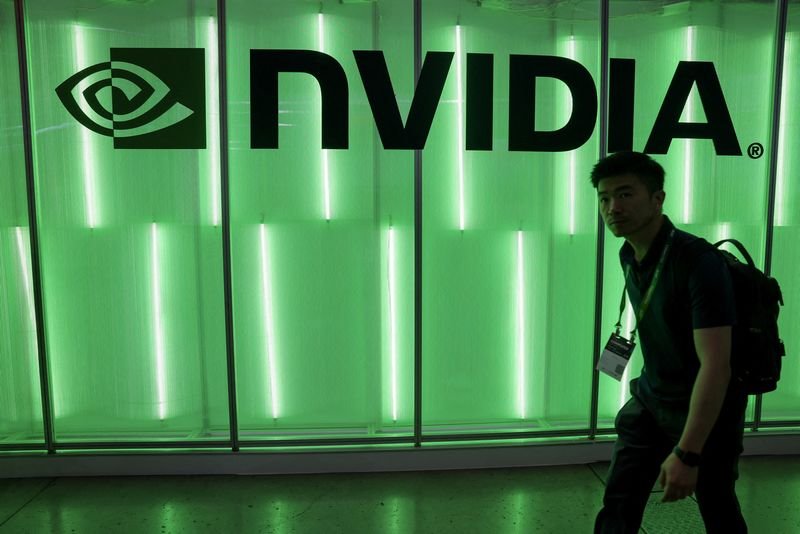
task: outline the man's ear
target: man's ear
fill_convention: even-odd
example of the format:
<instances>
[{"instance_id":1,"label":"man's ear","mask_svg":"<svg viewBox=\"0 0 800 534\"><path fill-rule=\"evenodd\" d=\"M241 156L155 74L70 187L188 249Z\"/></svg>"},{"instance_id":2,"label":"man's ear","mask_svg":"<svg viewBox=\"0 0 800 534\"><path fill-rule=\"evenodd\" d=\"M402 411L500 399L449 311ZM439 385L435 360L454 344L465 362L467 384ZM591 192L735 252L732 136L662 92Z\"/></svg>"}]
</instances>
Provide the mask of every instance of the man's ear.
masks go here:
<instances>
[{"instance_id":1,"label":"man's ear","mask_svg":"<svg viewBox=\"0 0 800 534\"><path fill-rule=\"evenodd\" d=\"M663 208L663 205L666 195L665 191L661 190L654 193L654 197L657 203L659 209Z\"/></svg>"}]
</instances>

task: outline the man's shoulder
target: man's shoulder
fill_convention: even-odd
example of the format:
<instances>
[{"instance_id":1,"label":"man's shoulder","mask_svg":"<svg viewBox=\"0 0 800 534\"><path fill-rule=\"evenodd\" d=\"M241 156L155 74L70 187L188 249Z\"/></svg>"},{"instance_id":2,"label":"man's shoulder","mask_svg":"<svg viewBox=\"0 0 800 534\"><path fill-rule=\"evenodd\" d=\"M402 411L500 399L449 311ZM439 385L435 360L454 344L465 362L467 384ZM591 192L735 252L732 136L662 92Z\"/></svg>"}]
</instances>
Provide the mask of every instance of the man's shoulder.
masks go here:
<instances>
[{"instance_id":1,"label":"man's shoulder","mask_svg":"<svg viewBox=\"0 0 800 534\"><path fill-rule=\"evenodd\" d=\"M685 261L691 261L698 258L702 254L708 253L717 250L716 247L704 238L675 227L674 244L677 253L676 257Z\"/></svg>"}]
</instances>

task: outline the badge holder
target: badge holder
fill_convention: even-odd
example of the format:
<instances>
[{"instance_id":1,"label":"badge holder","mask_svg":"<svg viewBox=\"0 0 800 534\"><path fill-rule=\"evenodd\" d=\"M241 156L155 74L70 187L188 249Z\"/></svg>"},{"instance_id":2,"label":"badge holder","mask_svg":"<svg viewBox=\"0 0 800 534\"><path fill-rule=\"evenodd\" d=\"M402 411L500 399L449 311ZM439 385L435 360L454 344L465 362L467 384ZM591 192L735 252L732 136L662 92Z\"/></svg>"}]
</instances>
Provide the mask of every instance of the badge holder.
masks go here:
<instances>
[{"instance_id":1,"label":"badge holder","mask_svg":"<svg viewBox=\"0 0 800 534\"><path fill-rule=\"evenodd\" d=\"M610 338L602 352L596 369L604 373L618 381L621 381L627 366L635 348L635 331L630 341L620 335L620 327L618 326L615 332L611 334Z\"/></svg>"}]
</instances>

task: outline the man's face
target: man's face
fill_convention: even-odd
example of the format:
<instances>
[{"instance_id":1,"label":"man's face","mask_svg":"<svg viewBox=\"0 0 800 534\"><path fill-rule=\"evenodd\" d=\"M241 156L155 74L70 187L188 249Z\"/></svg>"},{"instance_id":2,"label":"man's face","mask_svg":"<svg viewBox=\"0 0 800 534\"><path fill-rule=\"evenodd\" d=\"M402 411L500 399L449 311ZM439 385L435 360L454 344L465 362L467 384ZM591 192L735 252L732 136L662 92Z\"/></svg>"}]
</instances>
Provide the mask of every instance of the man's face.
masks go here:
<instances>
[{"instance_id":1,"label":"man's face","mask_svg":"<svg viewBox=\"0 0 800 534\"><path fill-rule=\"evenodd\" d=\"M664 197L664 192L660 191L650 194L646 186L637 176L629 174L601 179L597 188L600 213L610 231L617 237L626 237L636 233L650 223L661 214Z\"/></svg>"}]
</instances>

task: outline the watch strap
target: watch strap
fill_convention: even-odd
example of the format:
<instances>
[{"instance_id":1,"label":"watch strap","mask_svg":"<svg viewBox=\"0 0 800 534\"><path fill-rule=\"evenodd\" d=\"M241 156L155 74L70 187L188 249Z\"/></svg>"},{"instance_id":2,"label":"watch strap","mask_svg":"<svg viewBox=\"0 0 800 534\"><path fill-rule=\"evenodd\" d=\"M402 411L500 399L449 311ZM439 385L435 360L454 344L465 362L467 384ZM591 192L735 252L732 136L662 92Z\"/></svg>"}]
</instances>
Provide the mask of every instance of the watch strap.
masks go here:
<instances>
[{"instance_id":1,"label":"watch strap","mask_svg":"<svg viewBox=\"0 0 800 534\"><path fill-rule=\"evenodd\" d=\"M700 465L701 456L699 454L691 452L683 451L680 447L676 446L673 451L678 458L686 465L690 467L696 467Z\"/></svg>"}]
</instances>

